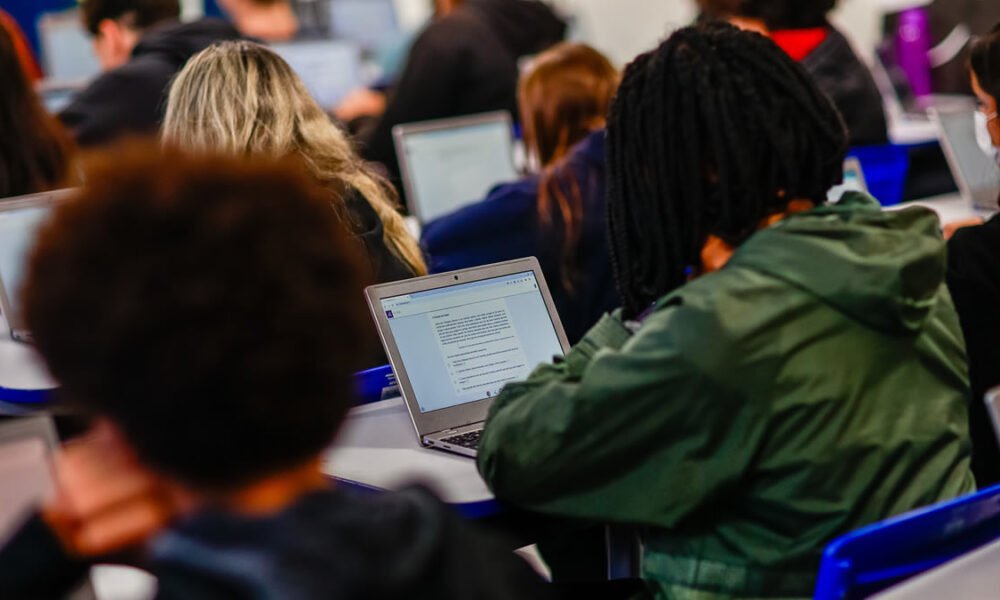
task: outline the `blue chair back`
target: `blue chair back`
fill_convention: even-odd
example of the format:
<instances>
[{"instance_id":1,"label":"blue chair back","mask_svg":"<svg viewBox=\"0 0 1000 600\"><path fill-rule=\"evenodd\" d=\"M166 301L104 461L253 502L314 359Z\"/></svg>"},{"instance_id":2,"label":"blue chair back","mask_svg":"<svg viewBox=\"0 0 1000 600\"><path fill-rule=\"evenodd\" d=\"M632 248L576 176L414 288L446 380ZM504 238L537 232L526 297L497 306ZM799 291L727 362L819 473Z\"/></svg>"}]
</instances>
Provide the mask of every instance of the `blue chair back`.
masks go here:
<instances>
[{"instance_id":1,"label":"blue chair back","mask_svg":"<svg viewBox=\"0 0 1000 600\"><path fill-rule=\"evenodd\" d=\"M832 542L824 551L814 600L848 600L867 597L909 578L933 568L1000 538L1000 485L971 495L912 512L853 532Z\"/></svg>"},{"instance_id":2,"label":"blue chair back","mask_svg":"<svg viewBox=\"0 0 1000 600\"><path fill-rule=\"evenodd\" d=\"M359 405L374 403L398 394L397 381L390 365L386 365L355 373L355 382Z\"/></svg>"}]
</instances>

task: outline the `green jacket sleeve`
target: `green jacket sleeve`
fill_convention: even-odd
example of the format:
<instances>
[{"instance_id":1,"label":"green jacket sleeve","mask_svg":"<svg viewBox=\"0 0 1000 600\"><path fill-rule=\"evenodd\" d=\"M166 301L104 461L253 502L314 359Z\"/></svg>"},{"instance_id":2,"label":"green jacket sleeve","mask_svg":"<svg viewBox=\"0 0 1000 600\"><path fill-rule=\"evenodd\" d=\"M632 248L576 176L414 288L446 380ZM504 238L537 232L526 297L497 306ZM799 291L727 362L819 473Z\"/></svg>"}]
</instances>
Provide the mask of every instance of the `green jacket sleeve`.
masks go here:
<instances>
[{"instance_id":1,"label":"green jacket sleeve","mask_svg":"<svg viewBox=\"0 0 1000 600\"><path fill-rule=\"evenodd\" d=\"M669 527L723 493L744 472L756 433L746 425L753 422L744 413L750 410L736 389L731 391L706 373L704 361L725 360L726 350L712 343L712 352L701 348L705 328L718 329L710 314L668 307L653 315L633 337L616 316L605 316L559 364L540 366L526 382L508 385L494 404L477 454L480 472L498 498L539 511L568 516Z\"/></svg>"}]
</instances>

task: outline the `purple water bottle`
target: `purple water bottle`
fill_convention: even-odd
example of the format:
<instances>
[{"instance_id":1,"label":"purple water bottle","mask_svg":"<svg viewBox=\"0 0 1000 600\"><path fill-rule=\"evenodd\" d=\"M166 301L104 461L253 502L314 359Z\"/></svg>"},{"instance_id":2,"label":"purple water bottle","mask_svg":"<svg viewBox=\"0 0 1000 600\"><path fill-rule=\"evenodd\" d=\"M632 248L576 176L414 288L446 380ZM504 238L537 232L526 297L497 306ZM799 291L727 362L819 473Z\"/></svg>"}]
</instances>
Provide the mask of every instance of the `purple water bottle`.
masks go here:
<instances>
[{"instance_id":1,"label":"purple water bottle","mask_svg":"<svg viewBox=\"0 0 1000 600\"><path fill-rule=\"evenodd\" d=\"M896 41L897 58L899 66L906 75L915 96L919 98L929 96L932 92L931 68L929 56L929 52L932 46L929 17L926 8L922 7L906 9L900 13Z\"/></svg>"}]
</instances>

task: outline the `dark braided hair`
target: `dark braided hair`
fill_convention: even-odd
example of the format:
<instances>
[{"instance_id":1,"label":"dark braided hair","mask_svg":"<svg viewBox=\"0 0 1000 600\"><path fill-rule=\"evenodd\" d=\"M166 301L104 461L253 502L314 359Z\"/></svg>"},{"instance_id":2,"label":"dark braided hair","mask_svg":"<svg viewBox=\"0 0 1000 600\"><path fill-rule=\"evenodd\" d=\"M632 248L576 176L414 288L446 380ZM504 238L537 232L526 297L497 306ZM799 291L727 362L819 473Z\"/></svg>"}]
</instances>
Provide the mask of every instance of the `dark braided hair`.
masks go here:
<instances>
[{"instance_id":1,"label":"dark braided hair","mask_svg":"<svg viewBox=\"0 0 1000 600\"><path fill-rule=\"evenodd\" d=\"M815 85L805 71L767 38L721 23L708 23L679 30L657 49L636 59L627 69L608 120L609 222L613 266L627 317L635 316L656 300L686 282L693 269L701 265L700 252L709 235L716 235L734 247L746 240L767 216L785 211L790 200L801 199L824 202L828 190L842 180L842 166L848 146L846 128L834 105Z\"/></svg>"}]
</instances>

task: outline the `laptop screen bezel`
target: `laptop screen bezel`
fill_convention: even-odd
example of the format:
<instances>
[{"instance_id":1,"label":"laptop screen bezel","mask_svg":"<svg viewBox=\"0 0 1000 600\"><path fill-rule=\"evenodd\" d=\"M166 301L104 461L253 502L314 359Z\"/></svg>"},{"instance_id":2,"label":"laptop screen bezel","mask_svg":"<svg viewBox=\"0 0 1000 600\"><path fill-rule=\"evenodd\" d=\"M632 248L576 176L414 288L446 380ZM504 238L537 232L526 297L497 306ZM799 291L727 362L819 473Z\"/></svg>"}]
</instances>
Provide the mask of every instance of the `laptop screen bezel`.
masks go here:
<instances>
[{"instance_id":1,"label":"laptop screen bezel","mask_svg":"<svg viewBox=\"0 0 1000 600\"><path fill-rule=\"evenodd\" d=\"M71 188L66 189L8 198L0 200L0 214L22 210L52 206L52 207L64 201L77 190ZM12 295L18 293L18 290L8 290L0 272L0 310L8 326L10 335L16 339L28 330L23 313L15 310L11 299Z\"/></svg>"},{"instance_id":2,"label":"laptop screen bezel","mask_svg":"<svg viewBox=\"0 0 1000 600\"><path fill-rule=\"evenodd\" d=\"M484 421L494 398L488 398L438 410L422 413L399 349L382 306L382 300L399 296L487 280L531 271L535 277L547 311L563 353L569 352L570 347L543 274L537 259L532 257L480 267L418 278L399 282L377 285L366 288L365 295L382 343L397 379L401 394L421 440L426 435Z\"/></svg>"},{"instance_id":3,"label":"laptop screen bezel","mask_svg":"<svg viewBox=\"0 0 1000 600\"><path fill-rule=\"evenodd\" d=\"M414 179L415 175L406 147L405 141L408 137L433 132L463 129L493 124L503 124L510 134L507 149L512 166L514 166L514 141L513 122L510 114L505 110L476 115L399 125L395 126L392 131L395 149L408 205L413 215L424 225L428 222L426 207L419 196Z\"/></svg>"}]
</instances>

